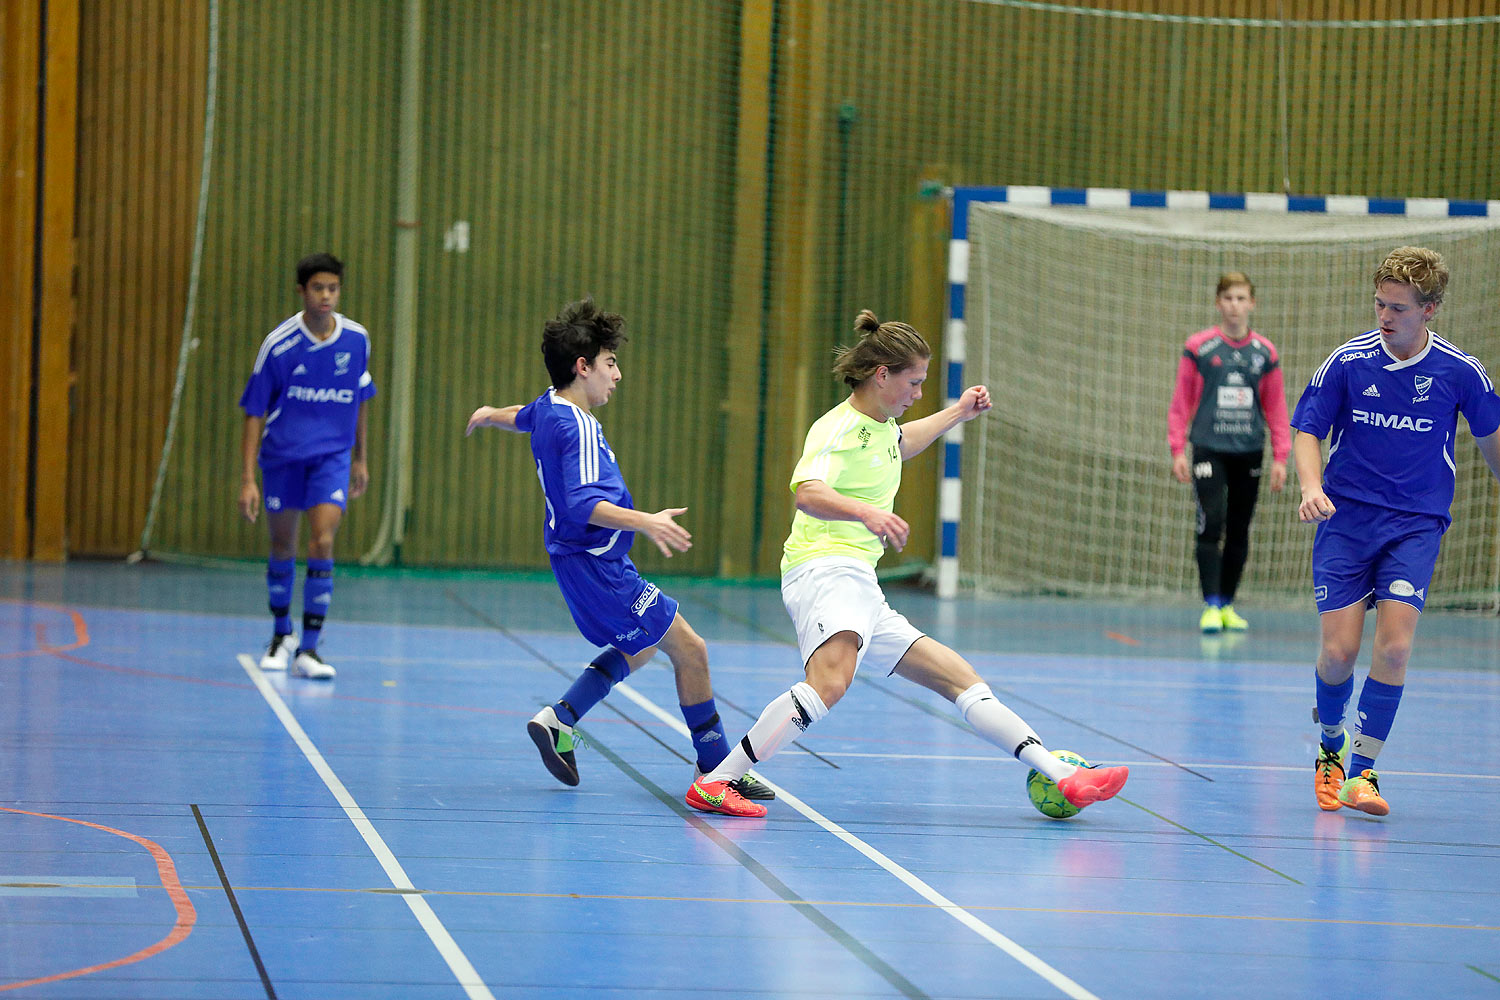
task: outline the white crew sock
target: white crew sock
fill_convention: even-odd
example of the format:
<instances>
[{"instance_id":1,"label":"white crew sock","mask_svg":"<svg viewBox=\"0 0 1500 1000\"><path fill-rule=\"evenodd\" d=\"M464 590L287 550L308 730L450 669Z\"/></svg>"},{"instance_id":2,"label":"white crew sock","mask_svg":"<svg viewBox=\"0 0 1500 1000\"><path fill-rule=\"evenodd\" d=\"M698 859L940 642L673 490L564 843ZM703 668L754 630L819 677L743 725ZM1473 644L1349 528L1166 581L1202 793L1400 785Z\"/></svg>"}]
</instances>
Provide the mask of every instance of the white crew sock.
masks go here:
<instances>
[{"instance_id":1,"label":"white crew sock","mask_svg":"<svg viewBox=\"0 0 1500 1000\"><path fill-rule=\"evenodd\" d=\"M961 693L954 701L967 723L985 740L1010 753L1023 763L1041 772L1055 781L1068 777L1078 769L1060 760L1047 751L1029 725L995 697L987 684L980 682Z\"/></svg>"},{"instance_id":2,"label":"white crew sock","mask_svg":"<svg viewBox=\"0 0 1500 1000\"><path fill-rule=\"evenodd\" d=\"M702 781L738 780L754 765L768 759L808 727L825 716L829 711L815 690L805 682L799 682L768 705L746 735L713 771L703 777Z\"/></svg>"}]
</instances>

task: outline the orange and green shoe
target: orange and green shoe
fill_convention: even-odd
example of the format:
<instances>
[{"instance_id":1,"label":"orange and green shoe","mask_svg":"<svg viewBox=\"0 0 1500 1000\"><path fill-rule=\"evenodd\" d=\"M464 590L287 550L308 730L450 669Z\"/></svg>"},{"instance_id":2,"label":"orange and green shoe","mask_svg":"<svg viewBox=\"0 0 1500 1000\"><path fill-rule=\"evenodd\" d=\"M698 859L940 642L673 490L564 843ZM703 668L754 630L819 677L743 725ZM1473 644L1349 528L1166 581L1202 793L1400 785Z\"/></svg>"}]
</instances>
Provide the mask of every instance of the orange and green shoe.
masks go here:
<instances>
[{"instance_id":1,"label":"orange and green shoe","mask_svg":"<svg viewBox=\"0 0 1500 1000\"><path fill-rule=\"evenodd\" d=\"M1338 795L1339 801L1344 805L1375 816L1386 816L1389 812L1389 803L1380 795L1377 772L1372 769L1365 769L1360 775L1350 778L1343 783Z\"/></svg>"},{"instance_id":2,"label":"orange and green shoe","mask_svg":"<svg viewBox=\"0 0 1500 1000\"><path fill-rule=\"evenodd\" d=\"M1324 811L1335 811L1341 808L1340 792L1345 782L1347 763L1350 751L1351 739L1349 732L1345 729L1339 751L1335 752L1320 742L1318 755L1315 765L1315 795L1318 806Z\"/></svg>"},{"instance_id":3,"label":"orange and green shoe","mask_svg":"<svg viewBox=\"0 0 1500 1000\"><path fill-rule=\"evenodd\" d=\"M739 817L754 818L766 816L766 806L747 800L733 788L729 780L711 781L694 780L684 799L688 805L701 811Z\"/></svg>"}]
</instances>

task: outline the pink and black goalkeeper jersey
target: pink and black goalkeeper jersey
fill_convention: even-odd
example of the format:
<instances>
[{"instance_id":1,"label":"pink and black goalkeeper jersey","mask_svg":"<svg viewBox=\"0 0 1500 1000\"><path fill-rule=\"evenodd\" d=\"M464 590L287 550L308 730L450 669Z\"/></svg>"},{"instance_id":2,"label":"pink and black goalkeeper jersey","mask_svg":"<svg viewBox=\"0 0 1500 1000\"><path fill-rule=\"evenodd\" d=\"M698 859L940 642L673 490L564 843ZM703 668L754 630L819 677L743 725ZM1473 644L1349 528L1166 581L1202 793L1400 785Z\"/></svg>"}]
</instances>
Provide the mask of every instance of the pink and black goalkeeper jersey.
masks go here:
<instances>
[{"instance_id":1,"label":"pink and black goalkeeper jersey","mask_svg":"<svg viewBox=\"0 0 1500 1000\"><path fill-rule=\"evenodd\" d=\"M1173 456L1181 454L1190 440L1195 448L1228 453L1257 453L1263 449L1266 429L1270 429L1273 461L1285 462L1290 452L1290 432L1282 374L1275 346L1261 334L1251 331L1243 341L1229 341L1217 325L1188 337L1178 368L1176 386L1169 413L1169 443Z\"/></svg>"}]
</instances>

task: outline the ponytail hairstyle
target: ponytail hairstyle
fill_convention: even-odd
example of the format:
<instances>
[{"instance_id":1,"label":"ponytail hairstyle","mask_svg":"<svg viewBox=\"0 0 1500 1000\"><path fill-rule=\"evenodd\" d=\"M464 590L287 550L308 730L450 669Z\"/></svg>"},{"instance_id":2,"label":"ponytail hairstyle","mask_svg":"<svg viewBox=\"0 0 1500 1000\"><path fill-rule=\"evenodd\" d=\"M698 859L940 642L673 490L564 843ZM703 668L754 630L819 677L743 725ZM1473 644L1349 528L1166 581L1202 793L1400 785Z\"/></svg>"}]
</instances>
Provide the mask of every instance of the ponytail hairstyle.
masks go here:
<instances>
[{"instance_id":1,"label":"ponytail hairstyle","mask_svg":"<svg viewBox=\"0 0 1500 1000\"><path fill-rule=\"evenodd\" d=\"M920 359L931 359L931 349L923 337L911 326L902 322L892 321L882 323L871 310L862 310L856 319L854 329L859 335L859 341L853 347L843 347L836 350L833 371L851 388L857 387L874 375L879 367L886 366L893 374L903 371Z\"/></svg>"}]
</instances>

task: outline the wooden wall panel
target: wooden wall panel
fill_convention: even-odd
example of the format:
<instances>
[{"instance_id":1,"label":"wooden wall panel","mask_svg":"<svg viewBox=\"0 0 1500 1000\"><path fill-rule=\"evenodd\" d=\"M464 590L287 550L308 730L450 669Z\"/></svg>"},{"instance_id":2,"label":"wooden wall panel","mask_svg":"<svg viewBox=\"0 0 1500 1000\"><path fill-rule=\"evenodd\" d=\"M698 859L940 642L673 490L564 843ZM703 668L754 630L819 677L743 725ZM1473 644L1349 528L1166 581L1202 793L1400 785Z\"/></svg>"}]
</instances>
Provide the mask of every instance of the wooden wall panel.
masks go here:
<instances>
[{"instance_id":1,"label":"wooden wall panel","mask_svg":"<svg viewBox=\"0 0 1500 1000\"><path fill-rule=\"evenodd\" d=\"M207 6L201 0L85 1L82 8L79 61L78 280L77 329L67 505L71 553L120 557L137 548L166 427L188 281L202 129ZM225 475L211 467L204 475Z\"/></svg>"},{"instance_id":2,"label":"wooden wall panel","mask_svg":"<svg viewBox=\"0 0 1500 1000\"><path fill-rule=\"evenodd\" d=\"M20 0L0 5L0 245L6 249L0 256L0 558L23 558L29 553L30 527L27 515L34 303L33 291L37 180L37 81L41 66L38 42L42 28L41 0Z\"/></svg>"}]
</instances>

